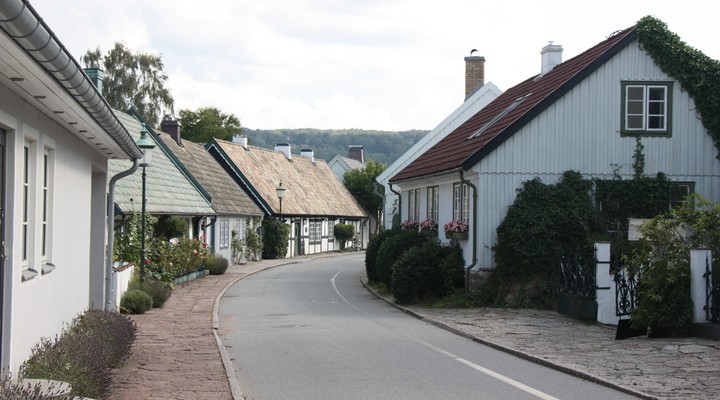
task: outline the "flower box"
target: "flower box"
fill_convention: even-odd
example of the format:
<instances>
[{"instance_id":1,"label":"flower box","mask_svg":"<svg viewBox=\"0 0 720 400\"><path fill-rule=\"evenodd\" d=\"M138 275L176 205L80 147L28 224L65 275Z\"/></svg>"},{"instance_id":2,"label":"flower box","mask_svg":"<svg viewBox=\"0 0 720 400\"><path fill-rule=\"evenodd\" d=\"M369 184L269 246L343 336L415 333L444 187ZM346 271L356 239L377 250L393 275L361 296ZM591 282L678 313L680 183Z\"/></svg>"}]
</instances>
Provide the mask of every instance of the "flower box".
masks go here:
<instances>
[{"instance_id":1,"label":"flower box","mask_svg":"<svg viewBox=\"0 0 720 400\"><path fill-rule=\"evenodd\" d=\"M468 232L445 232L445 235L446 239L461 240L467 240L468 238Z\"/></svg>"}]
</instances>

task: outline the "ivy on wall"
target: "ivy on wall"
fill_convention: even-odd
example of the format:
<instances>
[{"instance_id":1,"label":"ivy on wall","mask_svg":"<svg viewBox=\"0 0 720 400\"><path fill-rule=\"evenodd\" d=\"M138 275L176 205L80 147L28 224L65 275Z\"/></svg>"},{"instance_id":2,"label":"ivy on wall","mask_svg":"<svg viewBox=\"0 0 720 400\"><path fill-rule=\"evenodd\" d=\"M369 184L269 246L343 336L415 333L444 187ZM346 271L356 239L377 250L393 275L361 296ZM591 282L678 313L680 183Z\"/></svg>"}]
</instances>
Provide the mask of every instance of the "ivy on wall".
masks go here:
<instances>
[{"instance_id":1,"label":"ivy on wall","mask_svg":"<svg viewBox=\"0 0 720 400\"><path fill-rule=\"evenodd\" d=\"M678 81L694 100L701 117L704 126L712 137L718 150L717 158L720 159L720 61L711 58L682 41L678 35L668 30L667 25L656 17L646 16L639 21L636 28L636 35L642 49L646 50L656 64L666 73Z\"/></svg>"}]
</instances>

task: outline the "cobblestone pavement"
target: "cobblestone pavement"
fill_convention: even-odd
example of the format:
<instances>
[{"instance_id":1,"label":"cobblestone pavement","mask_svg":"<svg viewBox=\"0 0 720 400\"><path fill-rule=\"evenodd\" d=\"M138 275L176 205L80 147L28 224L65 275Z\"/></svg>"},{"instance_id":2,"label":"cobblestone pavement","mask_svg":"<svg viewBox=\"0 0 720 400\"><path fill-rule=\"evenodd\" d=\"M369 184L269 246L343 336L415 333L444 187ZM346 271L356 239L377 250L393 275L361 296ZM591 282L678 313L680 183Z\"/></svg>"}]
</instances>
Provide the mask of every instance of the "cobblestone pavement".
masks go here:
<instances>
[{"instance_id":1,"label":"cobblestone pavement","mask_svg":"<svg viewBox=\"0 0 720 400\"><path fill-rule=\"evenodd\" d=\"M431 323L471 339L580 376L617 387L645 398L672 399L720 399L720 342L697 338L667 339L650 339L643 337L614 341L614 329L569 318L550 311L495 309L432 309L413 307L404 310ZM137 323L139 332L126 365L114 373L111 399L242 399L241 390L224 349L215 335L217 308L216 301L233 282L254 272L286 263L306 261L310 256L292 259L263 261L231 266L224 275L204 277L176 287L172 295L163 308L132 317Z\"/></svg>"}]
</instances>

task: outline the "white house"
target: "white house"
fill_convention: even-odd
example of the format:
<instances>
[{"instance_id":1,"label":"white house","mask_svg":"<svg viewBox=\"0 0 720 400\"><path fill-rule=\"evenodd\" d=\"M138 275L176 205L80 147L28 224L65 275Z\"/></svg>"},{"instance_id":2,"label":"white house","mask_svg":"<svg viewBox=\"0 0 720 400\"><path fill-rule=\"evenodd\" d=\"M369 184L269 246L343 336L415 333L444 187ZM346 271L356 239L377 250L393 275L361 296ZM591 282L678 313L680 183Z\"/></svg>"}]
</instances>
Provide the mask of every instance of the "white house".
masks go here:
<instances>
[{"instance_id":1,"label":"white house","mask_svg":"<svg viewBox=\"0 0 720 400\"><path fill-rule=\"evenodd\" d=\"M362 145L350 145L347 158L338 154L333 157L328 163L328 165L341 182L344 182L344 175L348 170L363 168L365 164L364 155L364 149Z\"/></svg>"},{"instance_id":2,"label":"white house","mask_svg":"<svg viewBox=\"0 0 720 400\"><path fill-rule=\"evenodd\" d=\"M20 0L0 1L0 233L3 253L0 257L0 309L2 325L0 332L0 363L3 371L16 375L20 365L30 354L31 348L43 337L54 337L75 317L89 308L103 308L106 225L106 202L109 159L133 160L142 157L141 151L82 69L29 4Z\"/></svg>"},{"instance_id":3,"label":"white house","mask_svg":"<svg viewBox=\"0 0 720 400\"><path fill-rule=\"evenodd\" d=\"M437 126L383 171L375 180L384 187L385 198L384 203L384 227L388 229L401 221L398 215L401 205L397 194L398 188L389 184L389 179L399 172L427 150L436 144L501 94L503 92L491 82L484 83L484 57L472 56L465 58L466 64L466 98L464 102ZM415 219L419 222L426 219L434 219L438 217L431 208L424 214L420 216L417 208L416 215L408 218Z\"/></svg>"},{"instance_id":4,"label":"white house","mask_svg":"<svg viewBox=\"0 0 720 400\"><path fill-rule=\"evenodd\" d=\"M174 159L180 168L186 170L188 175L194 177L209 195L213 209L217 212L217 216L210 221L206 223L205 229L207 233L209 243L215 254L224 257L232 263L241 261L233 251L232 239L244 240L247 228L255 229L259 225L263 215L262 211L238 185L234 182L230 176L221 166L206 150L204 145L181 139L181 124L176 120L166 117L161 124L161 132L156 132L159 138L159 144L167 148L169 156Z\"/></svg>"},{"instance_id":5,"label":"white house","mask_svg":"<svg viewBox=\"0 0 720 400\"><path fill-rule=\"evenodd\" d=\"M516 196L516 190L526 181L538 177L545 183L555 183L567 169L578 171L586 177L610 178L616 172L626 179L633 176L632 163L637 137L641 138L644 149L646 175L664 172L667 177L713 201L720 201L720 162L716 157L718 150L706 128L695 102L678 80L661 69L638 43L637 25L616 33L572 59L562 62L562 47L550 44L542 49L539 73L508 90L390 178L389 182L402 194L402 219L410 218L409 211L416 210L422 215L437 206L440 228L449 221L460 220L470 225L468 240L461 240L467 267L480 272L494 268L492 248L496 241L496 230ZM438 192L428 197L428 192Z\"/></svg>"},{"instance_id":6,"label":"white house","mask_svg":"<svg viewBox=\"0 0 720 400\"><path fill-rule=\"evenodd\" d=\"M230 174L239 187L244 190L263 212L266 217L279 218L290 224L290 236L287 257L338 250L339 246L334 237L334 226L339 223L352 224L355 228L357 244L364 249L369 239L369 229L367 215L340 181L335 177L325 161L320 159L315 159L313 153L305 151L302 155L293 157L289 144L277 144L273 150L248 145L246 140L236 137L237 142L214 139L205 146L209 152ZM281 184L285 190L282 199L278 197L277 187Z\"/></svg>"}]
</instances>

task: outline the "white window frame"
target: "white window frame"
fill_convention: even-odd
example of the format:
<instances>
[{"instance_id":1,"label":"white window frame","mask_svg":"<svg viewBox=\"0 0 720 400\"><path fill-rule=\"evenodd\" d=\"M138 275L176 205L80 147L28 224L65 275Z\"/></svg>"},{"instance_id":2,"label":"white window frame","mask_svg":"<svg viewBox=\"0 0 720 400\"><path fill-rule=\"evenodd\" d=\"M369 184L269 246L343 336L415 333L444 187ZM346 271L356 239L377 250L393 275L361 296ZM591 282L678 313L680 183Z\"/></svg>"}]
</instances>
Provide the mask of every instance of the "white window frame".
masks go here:
<instances>
[{"instance_id":1,"label":"white window frame","mask_svg":"<svg viewBox=\"0 0 720 400\"><path fill-rule=\"evenodd\" d=\"M672 82L628 82L621 83L622 90L621 133L627 135L671 136L672 117L671 113L672 103ZM661 99L654 99L653 93L662 93ZM631 91L641 94L641 97L633 97Z\"/></svg>"},{"instance_id":2,"label":"white window frame","mask_svg":"<svg viewBox=\"0 0 720 400\"><path fill-rule=\"evenodd\" d=\"M229 247L230 243L230 237L229 220L220 220L219 223L219 248L223 249Z\"/></svg>"},{"instance_id":3,"label":"white window frame","mask_svg":"<svg viewBox=\"0 0 720 400\"><path fill-rule=\"evenodd\" d=\"M453 221L459 221L468 224L469 218L469 204L470 206L468 185L463 183L453 183Z\"/></svg>"},{"instance_id":4,"label":"white window frame","mask_svg":"<svg viewBox=\"0 0 720 400\"><path fill-rule=\"evenodd\" d=\"M48 147L44 147L42 163L41 188L42 195L41 199L40 218L40 251L41 261L44 266L48 265L52 266L53 223L54 195L54 150Z\"/></svg>"},{"instance_id":5,"label":"white window frame","mask_svg":"<svg viewBox=\"0 0 720 400\"><path fill-rule=\"evenodd\" d=\"M328 220L328 240L330 241L334 241L334 229L335 221L333 220Z\"/></svg>"},{"instance_id":6,"label":"white window frame","mask_svg":"<svg viewBox=\"0 0 720 400\"><path fill-rule=\"evenodd\" d=\"M418 221L420 213L419 212L419 208L420 189L413 189L408 191L408 215L407 219L413 221Z\"/></svg>"},{"instance_id":7,"label":"white window frame","mask_svg":"<svg viewBox=\"0 0 720 400\"><path fill-rule=\"evenodd\" d=\"M322 220L309 220L309 243L317 243L321 242L322 238Z\"/></svg>"},{"instance_id":8,"label":"white window frame","mask_svg":"<svg viewBox=\"0 0 720 400\"><path fill-rule=\"evenodd\" d=\"M431 186L427 188L427 218L436 222L438 221L439 209L439 186Z\"/></svg>"}]
</instances>

